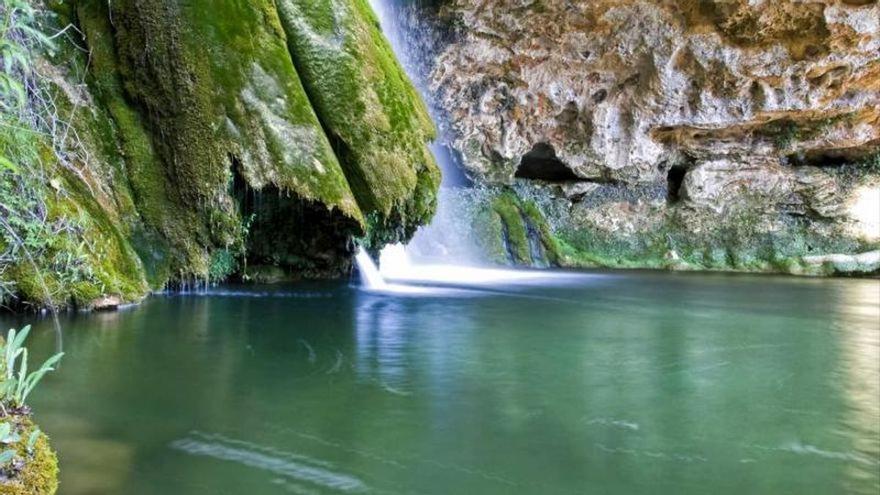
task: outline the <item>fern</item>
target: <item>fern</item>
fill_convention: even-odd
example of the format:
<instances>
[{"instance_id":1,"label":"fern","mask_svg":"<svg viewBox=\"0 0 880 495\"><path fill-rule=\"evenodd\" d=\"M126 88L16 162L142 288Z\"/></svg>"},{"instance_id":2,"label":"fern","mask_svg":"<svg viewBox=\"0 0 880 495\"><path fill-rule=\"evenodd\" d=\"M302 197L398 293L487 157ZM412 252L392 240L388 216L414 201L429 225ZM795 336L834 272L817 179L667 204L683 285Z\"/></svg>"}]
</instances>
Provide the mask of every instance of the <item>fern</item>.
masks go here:
<instances>
[{"instance_id":1,"label":"fern","mask_svg":"<svg viewBox=\"0 0 880 495\"><path fill-rule=\"evenodd\" d=\"M26 326L18 332L14 329L9 330L6 340L0 343L0 398L4 407L23 408L28 397L40 381L48 372L53 371L64 353L55 354L43 363L36 371L28 373L28 353L24 343L30 331L30 326Z\"/></svg>"}]
</instances>

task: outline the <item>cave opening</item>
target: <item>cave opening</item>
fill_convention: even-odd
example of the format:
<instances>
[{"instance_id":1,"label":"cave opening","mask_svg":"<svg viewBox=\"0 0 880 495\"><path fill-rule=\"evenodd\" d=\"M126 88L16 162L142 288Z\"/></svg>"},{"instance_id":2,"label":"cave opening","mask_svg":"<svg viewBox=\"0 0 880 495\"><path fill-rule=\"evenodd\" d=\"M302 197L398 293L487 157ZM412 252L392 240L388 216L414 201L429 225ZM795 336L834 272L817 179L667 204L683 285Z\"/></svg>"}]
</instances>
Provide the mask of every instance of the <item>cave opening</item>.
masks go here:
<instances>
[{"instance_id":1,"label":"cave opening","mask_svg":"<svg viewBox=\"0 0 880 495\"><path fill-rule=\"evenodd\" d=\"M322 203L302 198L292 191L283 190L272 184L258 189L250 187L237 166L233 166L233 194L238 204L241 217L247 230L245 244L247 265L251 267L271 267L279 269L296 278L319 278L344 275L350 268L351 259L354 253L353 237L362 234L359 224L336 209L329 209Z\"/></svg>"},{"instance_id":2,"label":"cave opening","mask_svg":"<svg viewBox=\"0 0 880 495\"><path fill-rule=\"evenodd\" d=\"M554 148L550 145L546 143L538 143L528 152L523 156L515 173L515 177L520 178L553 182L560 182L565 181L578 180L578 176L563 162L557 157Z\"/></svg>"},{"instance_id":3,"label":"cave opening","mask_svg":"<svg viewBox=\"0 0 880 495\"><path fill-rule=\"evenodd\" d=\"M682 187L688 168L684 165L679 164L671 166L667 173L667 198L668 202L673 203L680 201Z\"/></svg>"}]
</instances>

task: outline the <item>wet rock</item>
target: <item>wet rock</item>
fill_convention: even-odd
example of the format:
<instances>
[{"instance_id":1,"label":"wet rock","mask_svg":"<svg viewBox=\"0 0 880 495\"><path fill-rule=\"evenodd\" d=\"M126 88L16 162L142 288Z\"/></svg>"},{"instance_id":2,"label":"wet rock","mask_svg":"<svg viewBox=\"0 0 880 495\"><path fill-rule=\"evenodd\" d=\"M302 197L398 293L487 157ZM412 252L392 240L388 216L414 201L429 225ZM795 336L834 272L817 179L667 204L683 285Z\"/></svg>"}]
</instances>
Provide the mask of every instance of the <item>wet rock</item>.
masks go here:
<instances>
[{"instance_id":1,"label":"wet rock","mask_svg":"<svg viewBox=\"0 0 880 495\"><path fill-rule=\"evenodd\" d=\"M96 299L89 304L90 308L95 311L110 311L118 309L123 303L123 301L120 297L112 295L105 295L97 299Z\"/></svg>"},{"instance_id":2,"label":"wet rock","mask_svg":"<svg viewBox=\"0 0 880 495\"><path fill-rule=\"evenodd\" d=\"M719 214L724 213L725 208L750 206L771 210L791 189L791 173L772 162L755 157L747 158L740 159L724 158L701 163L686 174L682 186L681 195L688 206L696 208L707 208Z\"/></svg>"},{"instance_id":3,"label":"wet rock","mask_svg":"<svg viewBox=\"0 0 880 495\"><path fill-rule=\"evenodd\" d=\"M847 254L836 254L809 256L805 256L803 259L806 264L816 267L823 267L836 273L870 273L880 271L880 250L851 255Z\"/></svg>"},{"instance_id":4,"label":"wet rock","mask_svg":"<svg viewBox=\"0 0 880 495\"><path fill-rule=\"evenodd\" d=\"M659 2L644 0L575 2L552 0L530 3L513 0L455 0L449 8L460 33L440 55L432 76L439 103L451 117L457 145L470 172L486 183L510 183L513 177L546 184L548 175L523 172L537 145L551 149L557 170L571 170L576 177L554 188L538 188L527 194L568 203L568 207L549 209L550 222L575 252L591 252L584 259L647 265L662 257L675 244L688 244L675 250L690 263L712 269L793 271L788 262L817 251L855 253L875 248L850 233L853 214L847 204L854 188L880 175L880 168L872 165L880 154L880 6L877 2L702 0ZM663 203L645 191L665 191ZM655 230L644 229L646 211ZM578 180L601 182L599 186L581 184Z\"/></svg>"}]
</instances>

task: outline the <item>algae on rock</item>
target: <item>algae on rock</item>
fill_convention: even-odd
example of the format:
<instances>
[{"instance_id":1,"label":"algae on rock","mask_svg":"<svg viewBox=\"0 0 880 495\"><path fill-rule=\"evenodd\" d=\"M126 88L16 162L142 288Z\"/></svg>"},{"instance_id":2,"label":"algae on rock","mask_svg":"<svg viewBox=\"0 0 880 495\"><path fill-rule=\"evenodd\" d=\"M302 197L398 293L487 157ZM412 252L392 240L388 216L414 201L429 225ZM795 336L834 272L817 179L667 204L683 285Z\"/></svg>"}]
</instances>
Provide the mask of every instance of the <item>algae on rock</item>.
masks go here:
<instances>
[{"instance_id":1,"label":"algae on rock","mask_svg":"<svg viewBox=\"0 0 880 495\"><path fill-rule=\"evenodd\" d=\"M373 242L383 243L400 241L411 236L417 226L427 222L434 213L434 194L439 184L439 172L425 143L433 138L435 131L426 107L392 53L390 46L381 33L377 19L365 0L280 0L278 5L291 53L319 118L341 162L358 203L369 218Z\"/></svg>"},{"instance_id":2,"label":"algae on rock","mask_svg":"<svg viewBox=\"0 0 880 495\"><path fill-rule=\"evenodd\" d=\"M57 458L49 443L49 439L34 423L28 415L20 415L13 417L7 417L6 421L11 424L14 432L18 439L14 444L5 446L16 451L18 457L25 460L22 469L7 479L0 481L0 495L52 495L56 493L58 486L58 477L59 471ZM28 445L32 434L35 440L32 446Z\"/></svg>"},{"instance_id":3,"label":"algae on rock","mask_svg":"<svg viewBox=\"0 0 880 495\"><path fill-rule=\"evenodd\" d=\"M871 260L880 252L880 217L877 205L861 197L880 197L880 170L869 165L880 152L880 4L875 1L811 1L684 0L676 2L599 0L588 2L495 0L452 0L440 14L453 31L433 67L432 80L438 104L449 117L452 137L470 174L482 184L511 186L521 199L535 199L546 211L553 235L559 240L563 265L762 271L824 274L834 270L863 273L880 270L880 263L816 263L816 255ZM430 15L431 9L421 9L417 15Z\"/></svg>"},{"instance_id":4,"label":"algae on rock","mask_svg":"<svg viewBox=\"0 0 880 495\"><path fill-rule=\"evenodd\" d=\"M355 238L372 244L405 239L432 216L440 177L426 146L434 131L424 106L389 49L366 2L323 3L307 6L310 18L344 11L346 20L337 26L340 48L322 51L313 31L297 29L313 21L294 17L296 3L217 1L75 0L51 3L47 26L75 25L84 37L60 44L59 53L42 59L38 75L57 99L71 127L68 148L76 166L63 166L48 156L22 163L23 167L48 169L53 186L40 185L41 196L57 219L77 219L76 239L83 239L88 252L81 264L90 276L77 281L75 290L53 276L43 256L35 261L46 282L39 282L22 258L1 274L21 299L46 304L87 306L105 294L127 301L139 299L149 289L196 279L220 279L243 272L248 264L276 266L292 277L338 275L349 268ZM52 302L37 293L40 284L53 287Z\"/></svg>"}]
</instances>

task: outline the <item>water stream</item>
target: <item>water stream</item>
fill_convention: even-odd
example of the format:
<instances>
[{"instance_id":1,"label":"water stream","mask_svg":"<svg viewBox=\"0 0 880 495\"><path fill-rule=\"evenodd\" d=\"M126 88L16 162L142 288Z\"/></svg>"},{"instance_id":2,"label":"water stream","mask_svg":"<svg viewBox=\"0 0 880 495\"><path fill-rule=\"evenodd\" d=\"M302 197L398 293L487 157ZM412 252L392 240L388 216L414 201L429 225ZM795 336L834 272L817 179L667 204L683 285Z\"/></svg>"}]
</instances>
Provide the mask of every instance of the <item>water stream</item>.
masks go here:
<instances>
[{"instance_id":1,"label":"water stream","mask_svg":"<svg viewBox=\"0 0 880 495\"><path fill-rule=\"evenodd\" d=\"M365 286L371 290L388 291L405 291L407 285L419 284L424 292L426 286L478 286L525 281L550 283L554 280L564 280L572 276L558 273L479 267L477 261L481 257L477 246L472 244L466 231L470 226L464 223L453 202L457 199L454 190L471 187L457 156L448 143L448 123L443 121L443 113L436 109L427 79L431 68L428 58L433 55L430 42L436 38L436 31L418 17L418 2L403 0L369 0L385 34L406 71L426 102L439 129L439 139L430 146L443 175L436 216L431 225L420 228L408 246L394 245L385 247L379 258L378 276L372 260L362 253L357 256L356 261ZM389 286L385 280L394 280L393 286Z\"/></svg>"}]
</instances>

